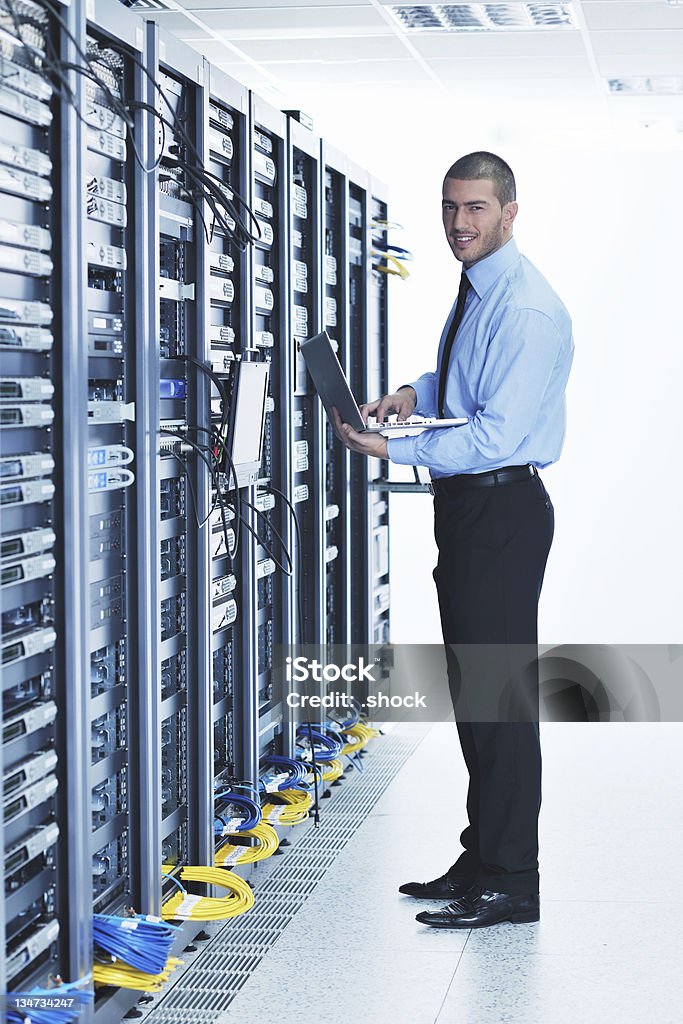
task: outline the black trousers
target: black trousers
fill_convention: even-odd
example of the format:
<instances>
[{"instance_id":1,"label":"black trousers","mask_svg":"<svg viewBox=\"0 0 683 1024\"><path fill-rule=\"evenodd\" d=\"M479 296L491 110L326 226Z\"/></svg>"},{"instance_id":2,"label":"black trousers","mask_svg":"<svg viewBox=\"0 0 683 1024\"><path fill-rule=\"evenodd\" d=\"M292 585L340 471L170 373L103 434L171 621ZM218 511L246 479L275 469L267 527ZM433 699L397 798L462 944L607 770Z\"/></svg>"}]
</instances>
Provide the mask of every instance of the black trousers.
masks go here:
<instances>
[{"instance_id":1,"label":"black trousers","mask_svg":"<svg viewBox=\"0 0 683 1024\"><path fill-rule=\"evenodd\" d=\"M538 818L541 802L541 753L538 721L475 721L463 712L463 679L449 645L502 645L495 650L510 650L512 662L523 648L536 650L538 601L554 530L554 509L540 477L533 475L518 481L435 496L435 534L439 555L434 577L437 588L443 635L448 655L449 677L461 747L469 774L467 805L468 824L460 836L464 851L449 871L493 891L514 894L533 894L539 891L538 852ZM486 688L487 678L477 678L474 685ZM490 685L500 686L500 680L488 679Z\"/></svg>"}]
</instances>

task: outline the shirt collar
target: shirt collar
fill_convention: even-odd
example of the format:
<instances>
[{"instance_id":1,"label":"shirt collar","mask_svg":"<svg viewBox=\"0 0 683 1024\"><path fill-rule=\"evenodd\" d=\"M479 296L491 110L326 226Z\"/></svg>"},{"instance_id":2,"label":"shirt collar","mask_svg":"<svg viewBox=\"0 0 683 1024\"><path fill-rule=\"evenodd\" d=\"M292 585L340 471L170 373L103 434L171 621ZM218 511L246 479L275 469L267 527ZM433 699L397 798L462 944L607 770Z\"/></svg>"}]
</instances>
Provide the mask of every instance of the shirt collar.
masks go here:
<instances>
[{"instance_id":1,"label":"shirt collar","mask_svg":"<svg viewBox=\"0 0 683 1024\"><path fill-rule=\"evenodd\" d=\"M518 259L520 255L513 236L503 246L465 271L468 279L480 300L503 273Z\"/></svg>"}]
</instances>

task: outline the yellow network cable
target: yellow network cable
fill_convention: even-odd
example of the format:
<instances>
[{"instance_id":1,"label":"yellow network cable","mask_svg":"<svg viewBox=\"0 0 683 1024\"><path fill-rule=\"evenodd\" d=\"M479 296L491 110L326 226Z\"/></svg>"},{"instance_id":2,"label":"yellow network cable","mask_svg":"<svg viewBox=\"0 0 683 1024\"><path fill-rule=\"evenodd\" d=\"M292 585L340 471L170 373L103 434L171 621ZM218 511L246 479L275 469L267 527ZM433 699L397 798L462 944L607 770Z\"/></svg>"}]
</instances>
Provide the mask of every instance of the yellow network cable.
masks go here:
<instances>
[{"instance_id":1,"label":"yellow network cable","mask_svg":"<svg viewBox=\"0 0 683 1024\"><path fill-rule=\"evenodd\" d=\"M403 281L411 275L409 271L400 260L389 254L380 251L372 250L372 255L381 257L387 262L384 264L376 264L372 268L384 274L400 276Z\"/></svg>"},{"instance_id":2,"label":"yellow network cable","mask_svg":"<svg viewBox=\"0 0 683 1024\"><path fill-rule=\"evenodd\" d=\"M155 975L146 973L134 968L120 960L114 959L111 964L94 963L93 968L93 978L96 984L105 985L145 992L156 992L161 991L163 983L167 981L172 971L184 961L174 957L169 957L162 973Z\"/></svg>"},{"instance_id":3,"label":"yellow network cable","mask_svg":"<svg viewBox=\"0 0 683 1024\"><path fill-rule=\"evenodd\" d=\"M394 221L390 221L384 218L372 218L372 224L378 226L382 227L386 230L394 229L403 230L403 225Z\"/></svg>"},{"instance_id":4,"label":"yellow network cable","mask_svg":"<svg viewBox=\"0 0 683 1024\"><path fill-rule=\"evenodd\" d=\"M231 866L235 864L242 864L251 863L265 859L273 855L278 850L279 840L276 830L266 822L262 821L252 829L239 833L239 835L251 837L258 840L259 846L247 847L226 843L215 853L215 865L222 868Z\"/></svg>"},{"instance_id":5,"label":"yellow network cable","mask_svg":"<svg viewBox=\"0 0 683 1024\"><path fill-rule=\"evenodd\" d=\"M346 754L350 754L364 748L370 740L380 734L378 730L370 727L364 723L359 722L347 729L341 730L343 734L352 738L342 749L342 753Z\"/></svg>"},{"instance_id":6,"label":"yellow network cable","mask_svg":"<svg viewBox=\"0 0 683 1024\"><path fill-rule=\"evenodd\" d=\"M271 822L275 821L282 825L295 825L307 819L309 810L313 803L313 797L307 791L290 789L277 791L277 797L283 800L285 804L266 803L262 808L263 819Z\"/></svg>"},{"instance_id":7,"label":"yellow network cable","mask_svg":"<svg viewBox=\"0 0 683 1024\"><path fill-rule=\"evenodd\" d=\"M219 867L188 866L181 869L180 878L184 881L202 882L209 885L228 889L228 896L218 898L194 895L184 890L176 893L160 908L163 920L222 920L238 916L248 911L254 904L254 895L247 882L237 874Z\"/></svg>"},{"instance_id":8,"label":"yellow network cable","mask_svg":"<svg viewBox=\"0 0 683 1024\"><path fill-rule=\"evenodd\" d=\"M327 782L332 782L339 778L343 774L344 770L343 764L341 760L337 758L330 762L324 765L324 769L322 773L322 781Z\"/></svg>"}]
</instances>

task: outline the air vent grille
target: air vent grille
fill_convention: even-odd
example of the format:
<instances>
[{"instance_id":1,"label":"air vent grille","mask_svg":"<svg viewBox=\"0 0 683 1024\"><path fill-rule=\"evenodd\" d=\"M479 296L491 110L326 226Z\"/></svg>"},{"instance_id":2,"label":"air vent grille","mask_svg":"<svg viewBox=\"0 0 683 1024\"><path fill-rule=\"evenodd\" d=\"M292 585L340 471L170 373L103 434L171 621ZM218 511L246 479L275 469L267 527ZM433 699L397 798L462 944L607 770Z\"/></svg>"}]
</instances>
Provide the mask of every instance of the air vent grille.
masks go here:
<instances>
[{"instance_id":1,"label":"air vent grille","mask_svg":"<svg viewBox=\"0 0 683 1024\"><path fill-rule=\"evenodd\" d=\"M164 0L131 0L128 2L124 1L126 6L128 6L139 12L170 11L176 11L177 8L164 2Z\"/></svg>"},{"instance_id":2,"label":"air vent grille","mask_svg":"<svg viewBox=\"0 0 683 1024\"><path fill-rule=\"evenodd\" d=\"M256 892L256 904L249 914L232 919L221 927L186 970L182 967L173 974L165 991L148 1004L137 1004L142 1017L138 1024L233 1024L237 1019L229 1009L229 1005L322 878L339 853L343 850L403 765L429 730L417 727L408 735L388 734L371 745L362 776L346 776L340 789L335 790L333 799L324 802L319 828L302 825L295 843L283 856L263 862L253 876Z\"/></svg>"},{"instance_id":3,"label":"air vent grille","mask_svg":"<svg viewBox=\"0 0 683 1024\"><path fill-rule=\"evenodd\" d=\"M608 79L609 90L612 94L640 96L647 95L683 95L683 77L677 76L653 76L649 77L636 77Z\"/></svg>"},{"instance_id":4,"label":"air vent grille","mask_svg":"<svg viewBox=\"0 0 683 1024\"><path fill-rule=\"evenodd\" d=\"M388 8L404 30L412 32L489 32L575 28L571 7L570 3L557 3L501 2L493 3L423 5L393 5Z\"/></svg>"}]
</instances>

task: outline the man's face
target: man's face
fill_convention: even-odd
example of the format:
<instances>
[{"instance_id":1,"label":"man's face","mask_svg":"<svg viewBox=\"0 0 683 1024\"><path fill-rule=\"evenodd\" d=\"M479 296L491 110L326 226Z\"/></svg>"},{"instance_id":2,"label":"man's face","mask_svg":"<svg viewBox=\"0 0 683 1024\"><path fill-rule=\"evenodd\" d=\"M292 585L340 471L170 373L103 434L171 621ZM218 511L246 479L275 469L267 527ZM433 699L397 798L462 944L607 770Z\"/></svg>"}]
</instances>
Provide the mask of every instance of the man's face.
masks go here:
<instances>
[{"instance_id":1,"label":"man's face","mask_svg":"<svg viewBox=\"0 0 683 1024\"><path fill-rule=\"evenodd\" d=\"M502 207L495 193L492 181L488 179L472 180L453 179L446 177L443 184L442 212L444 228L450 247L456 258L467 268L500 248L511 237L513 221L517 211L517 205L514 201Z\"/></svg>"}]
</instances>

